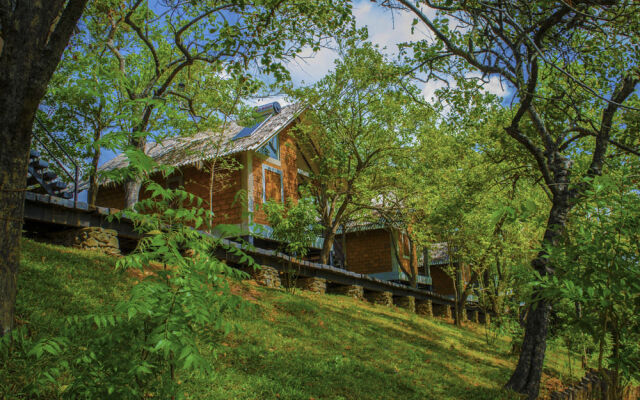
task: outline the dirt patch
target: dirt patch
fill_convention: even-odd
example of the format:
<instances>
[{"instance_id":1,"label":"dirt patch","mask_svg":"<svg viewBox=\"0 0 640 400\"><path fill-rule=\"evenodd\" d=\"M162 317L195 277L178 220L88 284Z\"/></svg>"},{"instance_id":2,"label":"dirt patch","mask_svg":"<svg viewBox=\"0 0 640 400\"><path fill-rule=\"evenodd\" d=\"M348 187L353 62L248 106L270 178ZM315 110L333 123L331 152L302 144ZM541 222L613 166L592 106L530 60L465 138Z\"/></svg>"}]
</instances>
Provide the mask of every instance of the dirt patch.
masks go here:
<instances>
[{"instance_id":1,"label":"dirt patch","mask_svg":"<svg viewBox=\"0 0 640 400\"><path fill-rule=\"evenodd\" d=\"M557 378L553 377L543 374L541 381L540 400L546 400L550 399L550 395L555 391L560 391L567 387Z\"/></svg>"},{"instance_id":2,"label":"dirt patch","mask_svg":"<svg viewBox=\"0 0 640 400\"><path fill-rule=\"evenodd\" d=\"M261 293L254 287L251 286L244 283L240 283L230 282L230 290L232 294L242 297L243 299L256 304L258 303L258 299L261 297Z\"/></svg>"},{"instance_id":3,"label":"dirt patch","mask_svg":"<svg viewBox=\"0 0 640 400\"><path fill-rule=\"evenodd\" d=\"M148 265L142 270L135 268L129 268L125 271L130 277L138 280L139 281L149 276L156 274L157 271L164 269L164 264L153 262ZM170 269L169 267L166 268Z\"/></svg>"}]
</instances>

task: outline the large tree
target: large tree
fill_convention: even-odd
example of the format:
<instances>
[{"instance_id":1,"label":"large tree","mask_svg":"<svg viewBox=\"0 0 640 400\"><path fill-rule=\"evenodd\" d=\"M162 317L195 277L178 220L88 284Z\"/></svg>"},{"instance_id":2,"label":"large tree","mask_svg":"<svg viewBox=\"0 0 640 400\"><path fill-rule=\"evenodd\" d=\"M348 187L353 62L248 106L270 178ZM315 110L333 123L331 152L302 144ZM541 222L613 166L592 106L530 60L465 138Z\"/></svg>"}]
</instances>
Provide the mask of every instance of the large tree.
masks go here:
<instances>
[{"instance_id":1,"label":"large tree","mask_svg":"<svg viewBox=\"0 0 640 400\"><path fill-rule=\"evenodd\" d=\"M381 2L386 6L407 11L415 16L414 22L427 28L434 40L420 40L408 45L411 50L407 56L427 78L451 78L461 83L468 80L499 81L512 92L511 113L503 131L527 151L527 160L535 164L550 196L551 205L543 238L547 245L558 246L570 209L583 195L591 180L580 178L602 175L608 150L612 146L638 155L637 137L629 138L618 123L620 110L639 111L628 104L640 80L637 61L640 54L637 46L640 29L640 5L633 1L573 1L569 2L481 0L460 2L432 1L389 0ZM537 297L535 291L526 322L526 331L518 364L506 387L527 395L531 400L537 397L546 347L546 340L552 301ZM532 260L532 267L542 276L554 274L556 266L550 263L544 249Z\"/></svg>"},{"instance_id":2,"label":"large tree","mask_svg":"<svg viewBox=\"0 0 640 400\"><path fill-rule=\"evenodd\" d=\"M12 329L18 268L20 257L20 240L24 207L24 193L32 125L37 108L45 93L48 83L58 64L62 54L85 7L87 0L52 0L48 1L2 0L0 4L0 139L3 144L0 150L0 241L2 245L0 249L0 336Z\"/></svg>"},{"instance_id":3,"label":"large tree","mask_svg":"<svg viewBox=\"0 0 640 400\"><path fill-rule=\"evenodd\" d=\"M393 183L385 171L393 168L393 160L404 152L404 148L415 128L415 122L411 117L415 106L397 77L399 68L390 62L369 42L355 46L347 46L341 59L336 61L335 70L312 86L298 90L295 96L310 109L305 115L306 124L302 124L296 135L300 147L310 163L312 168L310 189L317 202L323 227L324 242L320 257L321 263L327 263L338 229L359 211L380 200L379 195L390 194Z\"/></svg>"}]
</instances>

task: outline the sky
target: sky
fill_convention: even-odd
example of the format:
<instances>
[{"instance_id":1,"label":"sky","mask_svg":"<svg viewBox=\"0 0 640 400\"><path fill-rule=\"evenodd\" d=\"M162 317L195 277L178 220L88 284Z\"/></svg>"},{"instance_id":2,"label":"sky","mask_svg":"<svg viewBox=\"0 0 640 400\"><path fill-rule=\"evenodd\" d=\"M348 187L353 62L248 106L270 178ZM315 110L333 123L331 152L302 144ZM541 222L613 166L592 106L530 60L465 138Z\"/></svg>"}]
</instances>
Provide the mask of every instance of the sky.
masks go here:
<instances>
[{"instance_id":1,"label":"sky","mask_svg":"<svg viewBox=\"0 0 640 400\"><path fill-rule=\"evenodd\" d=\"M406 42L413 42L425 39L432 40L432 37L425 27L417 25L412 34L411 29L413 18L412 14L396 10L392 12L369 0L360 0L354 4L353 12L358 28L367 27L370 41L378 45L389 58L394 59L398 54L398 44ZM295 60L288 64L288 68L291 74L292 80L295 85L311 84L320 79L332 69L337 53L330 49L326 48L314 54L311 50L302 53L300 58ZM433 101L433 97L436 90L446 85L440 81L430 81L423 85L423 94L426 100ZM497 78L493 78L485 86L485 91L501 96L508 94ZM279 96L257 100L258 105L274 101L287 102ZM426 14L432 16L430 12Z\"/></svg>"}]
</instances>

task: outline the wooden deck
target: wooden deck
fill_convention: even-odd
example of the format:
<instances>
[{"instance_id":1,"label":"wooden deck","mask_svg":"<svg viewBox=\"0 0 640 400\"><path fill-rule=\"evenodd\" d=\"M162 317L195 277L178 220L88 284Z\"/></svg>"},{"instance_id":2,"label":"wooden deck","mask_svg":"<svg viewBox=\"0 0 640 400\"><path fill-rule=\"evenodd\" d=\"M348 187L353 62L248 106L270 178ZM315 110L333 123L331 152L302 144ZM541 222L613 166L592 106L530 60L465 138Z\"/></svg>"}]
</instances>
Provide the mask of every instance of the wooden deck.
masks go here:
<instances>
[{"instance_id":1,"label":"wooden deck","mask_svg":"<svg viewBox=\"0 0 640 400\"><path fill-rule=\"evenodd\" d=\"M31 231L72 228L91 227L100 227L117 231L120 239L137 240L140 236L134 231L132 222L125 218L109 220L108 216L120 211L101 207L90 208L86 203L63 199L51 196L25 192L25 224ZM286 265L291 263L300 270L301 277L316 277L325 279L330 283L341 285L355 285L362 286L365 291L390 292L395 296L413 296L418 301L431 300L433 304L442 305L453 305L453 300L433 292L407 286L402 284L381 280L370 276L349 271L328 265L297 259L277 251L245 246L239 243L223 239L226 245L239 248L252 257L257 264L273 267L282 271ZM217 256L232 263L240 264L240 257L220 248ZM471 304L468 309L473 310L478 309Z\"/></svg>"}]
</instances>

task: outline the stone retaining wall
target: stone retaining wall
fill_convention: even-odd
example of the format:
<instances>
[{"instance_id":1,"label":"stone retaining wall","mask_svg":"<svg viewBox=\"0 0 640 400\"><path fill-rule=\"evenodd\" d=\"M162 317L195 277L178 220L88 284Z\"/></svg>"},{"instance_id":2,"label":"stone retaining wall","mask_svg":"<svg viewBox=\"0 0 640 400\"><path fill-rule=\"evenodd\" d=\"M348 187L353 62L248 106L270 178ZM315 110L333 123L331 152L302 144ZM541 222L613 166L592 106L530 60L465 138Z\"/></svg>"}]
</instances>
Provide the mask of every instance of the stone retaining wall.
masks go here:
<instances>
[{"instance_id":1,"label":"stone retaining wall","mask_svg":"<svg viewBox=\"0 0 640 400\"><path fill-rule=\"evenodd\" d=\"M299 278L297 281L297 287L306 290L317 293L325 294L327 288L326 279L313 277L311 278Z\"/></svg>"},{"instance_id":2,"label":"stone retaining wall","mask_svg":"<svg viewBox=\"0 0 640 400\"><path fill-rule=\"evenodd\" d=\"M435 316L442 317L442 318L451 319L452 317L451 307L449 305L433 304L433 312Z\"/></svg>"},{"instance_id":3,"label":"stone retaining wall","mask_svg":"<svg viewBox=\"0 0 640 400\"><path fill-rule=\"evenodd\" d=\"M393 297L392 293L387 291L381 292L375 292L371 291L365 293L365 298L370 302L374 304L382 305L387 306L393 306Z\"/></svg>"},{"instance_id":4,"label":"stone retaining wall","mask_svg":"<svg viewBox=\"0 0 640 400\"><path fill-rule=\"evenodd\" d=\"M621 397L615 395L611 389L603 373L592 369L587 372L585 376L580 382L561 391L552 392L549 399L554 400L636 400L640 398L640 387L632 386L627 387ZM613 374L610 371L605 373Z\"/></svg>"},{"instance_id":5,"label":"stone retaining wall","mask_svg":"<svg viewBox=\"0 0 640 400\"><path fill-rule=\"evenodd\" d=\"M98 227L85 227L87 228L70 229L58 232L51 232L46 235L47 239L53 243L85 250L99 251L111 255L120 255L119 240L118 242L117 231L110 229L106 229Z\"/></svg>"},{"instance_id":6,"label":"stone retaining wall","mask_svg":"<svg viewBox=\"0 0 640 400\"><path fill-rule=\"evenodd\" d=\"M424 301L420 301L416 302L416 313L420 315L431 317L433 317L433 313L432 302L431 300L428 300Z\"/></svg>"},{"instance_id":7,"label":"stone retaining wall","mask_svg":"<svg viewBox=\"0 0 640 400\"><path fill-rule=\"evenodd\" d=\"M394 296L393 299L394 304L399 307L403 308L411 312L415 312L415 297L411 296Z\"/></svg>"},{"instance_id":8,"label":"stone retaining wall","mask_svg":"<svg viewBox=\"0 0 640 400\"><path fill-rule=\"evenodd\" d=\"M263 266L258 269L252 272L252 276L256 281L260 285L270 288L279 288L282 286L279 273L276 268L265 266Z\"/></svg>"},{"instance_id":9,"label":"stone retaining wall","mask_svg":"<svg viewBox=\"0 0 640 400\"><path fill-rule=\"evenodd\" d=\"M364 300L364 291L362 286L356 285L346 285L344 286L336 286L329 288L329 292L331 293L345 295L354 298L358 300Z\"/></svg>"}]
</instances>

